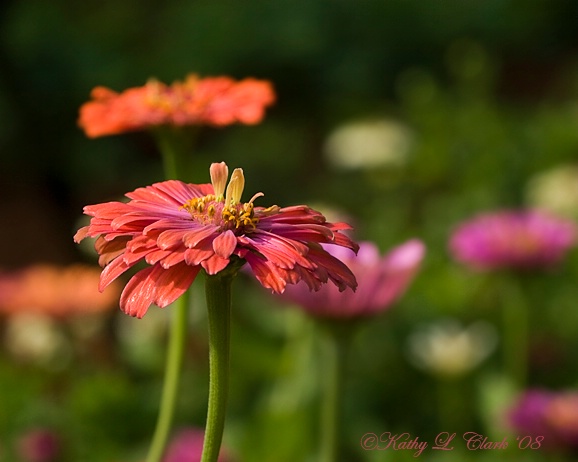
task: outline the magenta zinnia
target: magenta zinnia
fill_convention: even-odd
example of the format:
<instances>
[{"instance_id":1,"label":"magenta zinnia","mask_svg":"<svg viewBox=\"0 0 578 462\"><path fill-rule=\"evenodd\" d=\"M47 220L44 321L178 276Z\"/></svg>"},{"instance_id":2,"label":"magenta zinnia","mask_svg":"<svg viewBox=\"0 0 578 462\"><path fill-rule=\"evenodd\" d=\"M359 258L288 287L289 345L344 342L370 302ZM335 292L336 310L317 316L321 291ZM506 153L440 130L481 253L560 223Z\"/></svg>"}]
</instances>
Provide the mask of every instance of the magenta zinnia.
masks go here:
<instances>
[{"instance_id":1,"label":"magenta zinnia","mask_svg":"<svg viewBox=\"0 0 578 462\"><path fill-rule=\"evenodd\" d=\"M318 290L324 283L331 281L341 290L358 286L355 277L346 265L323 249L322 244L333 244L357 251L358 246L340 231L351 228L346 223L329 223L322 214L306 206L279 207L273 206L267 208L254 206L254 200L263 194L257 192L249 202L241 203L241 197L245 182L242 169L235 169L225 192L228 175L226 163L212 163L210 170L212 184L187 184L177 180L165 181L127 193L129 203L115 202L86 206L83 211L92 218L89 225L80 229L74 238L77 243L86 237L97 237L95 247L100 256L99 262L104 268L101 274L100 285L101 290L130 268L144 260L150 266L137 272L128 283L121 294L120 307L131 316L142 317L152 303L162 307L169 305L187 290L201 269L211 276L225 269L232 260L246 262L260 283L275 292L282 293L287 285L303 281L313 290Z\"/></svg>"},{"instance_id":2,"label":"magenta zinnia","mask_svg":"<svg viewBox=\"0 0 578 462\"><path fill-rule=\"evenodd\" d=\"M578 392L574 390L554 391L539 389L530 389L521 395L513 407L509 410L507 417L511 426L519 434L528 435L534 438L541 437L544 448L559 450L570 449L574 450L578 449Z\"/></svg>"},{"instance_id":3,"label":"magenta zinnia","mask_svg":"<svg viewBox=\"0 0 578 462\"><path fill-rule=\"evenodd\" d=\"M482 214L460 225L452 234L449 246L455 259L477 269L494 269L503 268L524 269L549 267L560 262L568 250L575 244L577 231L574 223L537 210L508 210Z\"/></svg>"},{"instance_id":4,"label":"magenta zinnia","mask_svg":"<svg viewBox=\"0 0 578 462\"><path fill-rule=\"evenodd\" d=\"M176 433L168 446L162 462L200 462L201 460L204 439L205 435L203 430L192 427L187 427L181 429ZM223 449L220 454L217 462L224 462L232 460Z\"/></svg>"}]
</instances>

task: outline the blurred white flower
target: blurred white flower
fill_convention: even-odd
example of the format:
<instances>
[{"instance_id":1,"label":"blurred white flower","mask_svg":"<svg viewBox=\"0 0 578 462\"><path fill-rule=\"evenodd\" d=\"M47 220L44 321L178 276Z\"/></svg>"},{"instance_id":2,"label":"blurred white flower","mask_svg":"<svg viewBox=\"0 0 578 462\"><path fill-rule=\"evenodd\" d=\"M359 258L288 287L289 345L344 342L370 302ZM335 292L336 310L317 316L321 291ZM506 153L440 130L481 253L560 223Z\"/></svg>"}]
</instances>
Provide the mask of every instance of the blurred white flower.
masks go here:
<instances>
[{"instance_id":1,"label":"blurred white flower","mask_svg":"<svg viewBox=\"0 0 578 462\"><path fill-rule=\"evenodd\" d=\"M143 368L153 367L157 362L163 358L162 345L168 328L170 311L164 310L151 310L146 316L141 319L136 319L125 315L119 312L115 319L115 331L122 351L128 360Z\"/></svg>"},{"instance_id":2,"label":"blurred white flower","mask_svg":"<svg viewBox=\"0 0 578 462\"><path fill-rule=\"evenodd\" d=\"M366 169L389 165L400 165L404 163L413 142L413 134L409 128L396 121L385 119L375 119L373 120L361 120L352 122L339 126L329 135L324 147L324 153L329 162L337 167L353 169Z\"/></svg>"},{"instance_id":3,"label":"blurred white flower","mask_svg":"<svg viewBox=\"0 0 578 462\"><path fill-rule=\"evenodd\" d=\"M578 218L578 166L569 164L567 165L562 165L540 173L531 178L527 184L526 193L526 197L528 202L532 207L544 209L570 218Z\"/></svg>"},{"instance_id":4,"label":"blurred white flower","mask_svg":"<svg viewBox=\"0 0 578 462\"><path fill-rule=\"evenodd\" d=\"M36 313L22 313L10 315L7 320L4 340L6 348L16 359L55 369L62 367L71 359L71 348L68 340L55 320L48 315Z\"/></svg>"},{"instance_id":5,"label":"blurred white flower","mask_svg":"<svg viewBox=\"0 0 578 462\"><path fill-rule=\"evenodd\" d=\"M417 367L440 377L450 378L462 376L476 367L493 352L497 343L497 335L495 329L488 323L481 321L475 322L468 327L464 327L455 319L445 319L435 323L425 326L411 334L408 340L410 362Z\"/></svg>"}]
</instances>

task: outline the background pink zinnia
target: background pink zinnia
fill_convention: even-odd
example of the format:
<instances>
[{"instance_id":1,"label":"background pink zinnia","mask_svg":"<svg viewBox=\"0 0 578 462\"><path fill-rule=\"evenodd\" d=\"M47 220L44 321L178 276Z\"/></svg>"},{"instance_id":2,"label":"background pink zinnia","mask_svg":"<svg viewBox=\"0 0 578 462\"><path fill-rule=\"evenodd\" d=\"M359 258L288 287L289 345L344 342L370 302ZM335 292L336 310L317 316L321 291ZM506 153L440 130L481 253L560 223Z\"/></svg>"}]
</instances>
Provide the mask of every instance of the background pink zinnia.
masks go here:
<instances>
[{"instance_id":1,"label":"background pink zinnia","mask_svg":"<svg viewBox=\"0 0 578 462\"><path fill-rule=\"evenodd\" d=\"M17 452L22 462L53 462L61 459L61 438L54 431L44 428L37 428L28 431L20 436L17 442Z\"/></svg>"},{"instance_id":2,"label":"background pink zinnia","mask_svg":"<svg viewBox=\"0 0 578 462\"><path fill-rule=\"evenodd\" d=\"M457 260L478 269L516 268L521 269L548 267L558 263L576 242L576 225L572 222L558 218L537 210L513 210L482 214L458 226L451 236L449 246L453 257Z\"/></svg>"},{"instance_id":3,"label":"background pink zinnia","mask_svg":"<svg viewBox=\"0 0 578 462\"><path fill-rule=\"evenodd\" d=\"M202 452L204 440L204 431L200 429L190 427L180 429L172 439L168 446L162 462L197 462L201 461ZM232 460L227 456L226 451L221 450L218 460L218 462L224 462Z\"/></svg>"},{"instance_id":4,"label":"background pink zinnia","mask_svg":"<svg viewBox=\"0 0 578 462\"><path fill-rule=\"evenodd\" d=\"M521 395L512 408L508 411L507 418L510 426L521 435L528 435L535 438L539 436L543 437L543 447L558 450L570 449L578 450L578 394L575 390L559 391L554 391L538 389L529 389Z\"/></svg>"},{"instance_id":5,"label":"background pink zinnia","mask_svg":"<svg viewBox=\"0 0 578 462\"><path fill-rule=\"evenodd\" d=\"M411 240L396 247L384 255L380 255L377 246L371 242L361 242L357 256L346 248L331 246L327 246L328 252L345 263L355 275L359 285L355 292L350 291L340 292L336 287L327 285L316 292L311 292L302 284L287 287L282 297L298 304L309 312L319 317L350 318L375 314L388 308L404 293L418 271L425 252L425 247L420 240Z\"/></svg>"}]
</instances>

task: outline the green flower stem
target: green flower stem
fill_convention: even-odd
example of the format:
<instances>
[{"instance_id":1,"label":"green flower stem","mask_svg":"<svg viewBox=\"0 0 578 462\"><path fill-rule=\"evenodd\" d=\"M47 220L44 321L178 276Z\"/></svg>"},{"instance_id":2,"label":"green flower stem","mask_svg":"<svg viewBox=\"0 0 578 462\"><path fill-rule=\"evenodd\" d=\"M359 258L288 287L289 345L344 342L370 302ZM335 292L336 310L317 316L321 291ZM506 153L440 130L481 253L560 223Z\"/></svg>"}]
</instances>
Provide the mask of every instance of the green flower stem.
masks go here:
<instances>
[{"instance_id":1,"label":"green flower stem","mask_svg":"<svg viewBox=\"0 0 578 462\"><path fill-rule=\"evenodd\" d=\"M521 389L526 385L528 372L528 309L524 295L520 286L520 281L513 277L508 277L502 294L503 298L503 331L504 367L509 377L517 388Z\"/></svg>"},{"instance_id":2,"label":"green flower stem","mask_svg":"<svg viewBox=\"0 0 578 462\"><path fill-rule=\"evenodd\" d=\"M164 173L166 179L180 179L186 181L192 181L191 174L191 164L193 159L192 152L195 135L194 131L189 128L167 127L158 127L153 132L157 145L162 155Z\"/></svg>"},{"instance_id":3,"label":"green flower stem","mask_svg":"<svg viewBox=\"0 0 578 462\"><path fill-rule=\"evenodd\" d=\"M335 324L323 326L327 327L324 345L324 364L325 370L323 386L323 395L321 407L321 420L320 439L321 449L319 462L336 462L339 457L339 445L341 433L343 385L345 376L347 358L352 330L350 325Z\"/></svg>"},{"instance_id":4,"label":"green flower stem","mask_svg":"<svg viewBox=\"0 0 578 462\"><path fill-rule=\"evenodd\" d=\"M160 462L164 454L172 425L176 404L187 333L187 327L190 298L190 289L176 300L172 309L172 320L170 330L160 407L155 429L147 457L145 462ZM179 172L185 171L190 142L186 141L182 132L170 127L160 127L153 132L163 159L164 173L166 179L178 178Z\"/></svg>"},{"instance_id":5,"label":"green flower stem","mask_svg":"<svg viewBox=\"0 0 578 462\"><path fill-rule=\"evenodd\" d=\"M463 417L467 411L464 407L464 403L461 401L464 396L461 378L455 377L435 377L437 392L438 420L440 431L452 433L457 432L466 427Z\"/></svg>"},{"instance_id":6,"label":"green flower stem","mask_svg":"<svg viewBox=\"0 0 578 462\"><path fill-rule=\"evenodd\" d=\"M203 450L201 462L216 462L218 458L224 429L225 418L229 384L230 327L231 307L231 285L236 272L225 270L212 276L206 275L205 287L208 315L209 341L209 388L208 409Z\"/></svg>"},{"instance_id":7,"label":"green flower stem","mask_svg":"<svg viewBox=\"0 0 578 462\"><path fill-rule=\"evenodd\" d=\"M155 430L147 457L146 462L160 462L162 459L171 427L177 398L180 375L183 359L183 353L186 340L189 303L189 295L190 291L186 291L180 298L176 300L172 308L172 319L170 331L170 335L160 407Z\"/></svg>"}]
</instances>

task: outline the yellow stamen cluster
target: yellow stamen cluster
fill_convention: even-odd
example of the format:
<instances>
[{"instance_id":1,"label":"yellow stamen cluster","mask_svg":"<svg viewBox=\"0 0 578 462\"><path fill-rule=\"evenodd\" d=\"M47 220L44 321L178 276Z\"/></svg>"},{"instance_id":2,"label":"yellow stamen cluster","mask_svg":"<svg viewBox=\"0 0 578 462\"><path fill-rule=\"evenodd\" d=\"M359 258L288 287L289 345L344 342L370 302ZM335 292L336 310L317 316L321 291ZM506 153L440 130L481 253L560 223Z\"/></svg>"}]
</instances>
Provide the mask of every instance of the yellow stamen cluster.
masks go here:
<instances>
[{"instance_id":1,"label":"yellow stamen cluster","mask_svg":"<svg viewBox=\"0 0 578 462\"><path fill-rule=\"evenodd\" d=\"M192 218L203 223L219 224L227 228L245 228L254 229L259 221L254 215L253 201L264 194L258 193L247 203L240 202L245 182L242 169L235 169L225 192L225 187L228 175L228 169L225 162L212 164L210 169L211 181L215 194L208 195L203 197L190 199L181 207L190 213Z\"/></svg>"},{"instance_id":2,"label":"yellow stamen cluster","mask_svg":"<svg viewBox=\"0 0 578 462\"><path fill-rule=\"evenodd\" d=\"M215 223L216 219L218 201L215 201L215 196L211 195L208 195L203 197L190 199L180 207L188 212L189 212L192 218L199 222L206 224Z\"/></svg>"},{"instance_id":3,"label":"yellow stamen cluster","mask_svg":"<svg viewBox=\"0 0 578 462\"><path fill-rule=\"evenodd\" d=\"M254 217L253 204L251 203L245 203L240 207L232 205L223 209L222 215L223 219L227 222L234 223L236 229L237 228L244 227L255 228L259 220L258 218Z\"/></svg>"},{"instance_id":4,"label":"yellow stamen cluster","mask_svg":"<svg viewBox=\"0 0 578 462\"><path fill-rule=\"evenodd\" d=\"M192 217L198 221L205 223L215 223L215 218L220 204L223 204L221 214L222 220L227 224L234 225L235 228L246 227L254 229L258 223L259 219L254 216L254 208L253 203L237 204L231 204L227 206L224 199L217 200L214 195L208 195L203 197L190 199L180 207L188 212Z\"/></svg>"},{"instance_id":5,"label":"yellow stamen cluster","mask_svg":"<svg viewBox=\"0 0 578 462\"><path fill-rule=\"evenodd\" d=\"M166 85L159 81L155 79L150 79L147 83L145 87L147 91L146 96L146 101L151 107L162 110L167 113L171 112L173 108L171 103L166 96Z\"/></svg>"},{"instance_id":6,"label":"yellow stamen cluster","mask_svg":"<svg viewBox=\"0 0 578 462\"><path fill-rule=\"evenodd\" d=\"M147 91L146 96L146 101L151 107L162 110L167 113L172 113L183 108L190 96L194 91L199 79L197 75L189 75L185 81L175 81L170 86L153 78L148 80L145 86Z\"/></svg>"},{"instance_id":7,"label":"yellow stamen cluster","mask_svg":"<svg viewBox=\"0 0 578 462\"><path fill-rule=\"evenodd\" d=\"M215 208L214 204L210 204L211 202L215 202L215 195L208 195L203 197L197 198L193 198L188 201L180 207L189 212L192 216L196 217L201 214L205 214L212 218L215 214Z\"/></svg>"}]
</instances>

